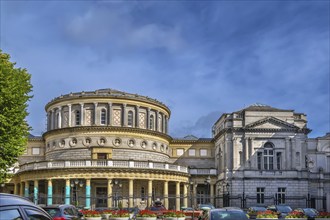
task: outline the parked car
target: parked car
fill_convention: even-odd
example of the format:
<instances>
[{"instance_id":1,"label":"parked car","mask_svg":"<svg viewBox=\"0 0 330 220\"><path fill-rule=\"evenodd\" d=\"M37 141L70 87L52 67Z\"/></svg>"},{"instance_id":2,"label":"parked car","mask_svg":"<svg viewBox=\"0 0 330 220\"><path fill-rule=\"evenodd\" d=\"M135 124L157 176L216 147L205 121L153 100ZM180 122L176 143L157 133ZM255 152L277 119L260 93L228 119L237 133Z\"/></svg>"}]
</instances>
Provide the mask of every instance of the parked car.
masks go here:
<instances>
[{"instance_id":1,"label":"parked car","mask_svg":"<svg viewBox=\"0 0 330 220\"><path fill-rule=\"evenodd\" d=\"M292 211L292 208L291 207L287 205L282 204L280 205L271 205L267 207L267 211L268 210L274 211L279 213L279 218L285 218L286 215Z\"/></svg>"},{"instance_id":2,"label":"parked car","mask_svg":"<svg viewBox=\"0 0 330 220\"><path fill-rule=\"evenodd\" d=\"M198 204L198 205L197 209L200 210L204 209L203 208L203 207L207 207L211 209L215 209L215 207L211 204Z\"/></svg>"},{"instance_id":3,"label":"parked car","mask_svg":"<svg viewBox=\"0 0 330 220\"><path fill-rule=\"evenodd\" d=\"M154 212L157 216L157 218L162 218L164 212L168 211L167 210L162 204L160 201L156 201L153 206L147 208L147 210Z\"/></svg>"},{"instance_id":4,"label":"parked car","mask_svg":"<svg viewBox=\"0 0 330 220\"><path fill-rule=\"evenodd\" d=\"M250 219L255 219L257 215L258 212L262 212L267 210L267 208L263 206L252 206L254 207L249 207L247 211L248 216L249 214Z\"/></svg>"},{"instance_id":5,"label":"parked car","mask_svg":"<svg viewBox=\"0 0 330 220\"><path fill-rule=\"evenodd\" d=\"M29 200L23 197L11 194L1 193L0 194L0 218L3 219L32 220L30 219L47 220L52 220L52 218L48 213L38 206L33 203Z\"/></svg>"},{"instance_id":6,"label":"parked car","mask_svg":"<svg viewBox=\"0 0 330 220\"><path fill-rule=\"evenodd\" d=\"M233 208L228 209L224 208L219 208L221 209L210 209L209 214L208 220L217 220L221 219L230 220L248 220L248 218L245 213L241 210L237 209L231 209Z\"/></svg>"},{"instance_id":7,"label":"parked car","mask_svg":"<svg viewBox=\"0 0 330 220\"><path fill-rule=\"evenodd\" d=\"M83 219L83 214L80 212L78 210L75 206L71 205L64 204L60 204L58 205L51 205L42 207L53 219L54 220L78 220Z\"/></svg>"},{"instance_id":8,"label":"parked car","mask_svg":"<svg viewBox=\"0 0 330 220\"><path fill-rule=\"evenodd\" d=\"M315 209L311 208L298 208L293 211L298 211L304 213L304 216L305 214L308 218L308 220L314 220L316 216L317 216L319 212Z\"/></svg>"}]
</instances>

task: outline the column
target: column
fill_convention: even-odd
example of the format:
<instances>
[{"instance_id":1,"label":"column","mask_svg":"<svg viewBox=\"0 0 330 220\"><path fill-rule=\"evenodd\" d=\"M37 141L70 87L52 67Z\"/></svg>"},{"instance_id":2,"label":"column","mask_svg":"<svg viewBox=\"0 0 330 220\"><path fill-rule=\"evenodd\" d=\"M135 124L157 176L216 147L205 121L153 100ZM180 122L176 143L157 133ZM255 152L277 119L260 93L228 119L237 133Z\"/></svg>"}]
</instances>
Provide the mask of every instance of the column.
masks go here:
<instances>
[{"instance_id":1,"label":"column","mask_svg":"<svg viewBox=\"0 0 330 220\"><path fill-rule=\"evenodd\" d=\"M53 192L52 183L52 179L48 179L48 183L47 198L47 205L52 205L52 196Z\"/></svg>"},{"instance_id":2,"label":"column","mask_svg":"<svg viewBox=\"0 0 330 220\"><path fill-rule=\"evenodd\" d=\"M169 208L168 193L168 181L164 181L164 205L167 210Z\"/></svg>"},{"instance_id":3,"label":"column","mask_svg":"<svg viewBox=\"0 0 330 220\"><path fill-rule=\"evenodd\" d=\"M70 204L70 179L66 179L65 182L66 180L65 189L65 204Z\"/></svg>"},{"instance_id":4,"label":"column","mask_svg":"<svg viewBox=\"0 0 330 220\"><path fill-rule=\"evenodd\" d=\"M24 182L21 182L20 185L20 196L24 196Z\"/></svg>"},{"instance_id":5,"label":"column","mask_svg":"<svg viewBox=\"0 0 330 220\"><path fill-rule=\"evenodd\" d=\"M133 202L134 188L134 181L133 179L129 179L129 207L133 207Z\"/></svg>"},{"instance_id":6,"label":"column","mask_svg":"<svg viewBox=\"0 0 330 220\"><path fill-rule=\"evenodd\" d=\"M15 182L14 185L14 195L18 195L18 183Z\"/></svg>"},{"instance_id":7,"label":"column","mask_svg":"<svg viewBox=\"0 0 330 220\"><path fill-rule=\"evenodd\" d=\"M55 129L55 112L53 108L51 111L52 112L51 123L51 129Z\"/></svg>"},{"instance_id":8,"label":"column","mask_svg":"<svg viewBox=\"0 0 330 220\"><path fill-rule=\"evenodd\" d=\"M136 118L135 123L135 127L138 128L139 128L139 107L137 104L136 109L136 115L135 120Z\"/></svg>"},{"instance_id":9,"label":"column","mask_svg":"<svg viewBox=\"0 0 330 220\"><path fill-rule=\"evenodd\" d=\"M126 119L125 115L126 117L126 104L123 104L122 109L122 125L123 127L127 127L127 123Z\"/></svg>"},{"instance_id":10,"label":"column","mask_svg":"<svg viewBox=\"0 0 330 220\"><path fill-rule=\"evenodd\" d=\"M85 207L89 209L91 206L91 181L90 179L86 179L86 190L85 188L86 192L86 196L85 194L86 198L85 202Z\"/></svg>"},{"instance_id":11,"label":"column","mask_svg":"<svg viewBox=\"0 0 330 220\"><path fill-rule=\"evenodd\" d=\"M51 111L47 112L47 131L51 130L51 112L49 112Z\"/></svg>"},{"instance_id":12,"label":"column","mask_svg":"<svg viewBox=\"0 0 330 220\"><path fill-rule=\"evenodd\" d=\"M29 195L29 181L27 181L25 182L24 191L24 197L27 197L28 199Z\"/></svg>"},{"instance_id":13,"label":"column","mask_svg":"<svg viewBox=\"0 0 330 220\"><path fill-rule=\"evenodd\" d=\"M72 118L71 120L72 116L72 112L70 111L72 111L71 106L71 104L66 105L68 106L68 127L72 127L71 126L72 121L71 123Z\"/></svg>"},{"instance_id":14,"label":"column","mask_svg":"<svg viewBox=\"0 0 330 220\"><path fill-rule=\"evenodd\" d=\"M286 165L285 164L285 169L291 169L291 160L294 158L291 158L291 154L290 151L291 153L290 146L290 140L289 138L285 138L285 159L286 157L285 161Z\"/></svg>"},{"instance_id":15,"label":"column","mask_svg":"<svg viewBox=\"0 0 330 220\"><path fill-rule=\"evenodd\" d=\"M214 204L214 197L215 199L214 194L214 188L215 184L211 183L210 184L210 201L214 206L215 202Z\"/></svg>"},{"instance_id":16,"label":"column","mask_svg":"<svg viewBox=\"0 0 330 220\"><path fill-rule=\"evenodd\" d=\"M36 204L37 206L38 202L39 186L38 180L35 180L34 183L33 187L34 185L33 192L33 198L34 204Z\"/></svg>"},{"instance_id":17,"label":"column","mask_svg":"<svg viewBox=\"0 0 330 220\"><path fill-rule=\"evenodd\" d=\"M148 204L147 202L148 206L152 205L152 180L148 180Z\"/></svg>"},{"instance_id":18,"label":"column","mask_svg":"<svg viewBox=\"0 0 330 220\"><path fill-rule=\"evenodd\" d=\"M156 111L155 118L155 131L159 131L159 111Z\"/></svg>"},{"instance_id":19,"label":"column","mask_svg":"<svg viewBox=\"0 0 330 220\"><path fill-rule=\"evenodd\" d=\"M150 129L150 110L152 109L148 108L147 111L147 120L146 129Z\"/></svg>"},{"instance_id":20,"label":"column","mask_svg":"<svg viewBox=\"0 0 330 220\"><path fill-rule=\"evenodd\" d=\"M180 211L180 182L176 182L176 196L175 209L176 211Z\"/></svg>"},{"instance_id":21,"label":"column","mask_svg":"<svg viewBox=\"0 0 330 220\"><path fill-rule=\"evenodd\" d=\"M166 127L165 123L166 119L166 115L164 114L163 113L162 127L162 132L165 133L166 133Z\"/></svg>"},{"instance_id":22,"label":"column","mask_svg":"<svg viewBox=\"0 0 330 220\"><path fill-rule=\"evenodd\" d=\"M248 168L249 155L249 151L248 149L249 143L248 138L245 138L244 141L244 155L245 167Z\"/></svg>"},{"instance_id":23,"label":"column","mask_svg":"<svg viewBox=\"0 0 330 220\"><path fill-rule=\"evenodd\" d=\"M107 191L107 195L108 193L107 198L107 204L108 208L112 208L112 179L108 179L108 180L107 187L108 185Z\"/></svg>"},{"instance_id":24,"label":"column","mask_svg":"<svg viewBox=\"0 0 330 220\"><path fill-rule=\"evenodd\" d=\"M108 125L111 126L112 122L111 111L112 113L112 104L110 101L108 104L108 120L107 118L108 122Z\"/></svg>"},{"instance_id":25,"label":"column","mask_svg":"<svg viewBox=\"0 0 330 220\"><path fill-rule=\"evenodd\" d=\"M58 128L61 128L62 126L62 107L58 107L58 111L59 115L58 120Z\"/></svg>"},{"instance_id":26,"label":"column","mask_svg":"<svg viewBox=\"0 0 330 220\"><path fill-rule=\"evenodd\" d=\"M188 207L188 197L187 190L189 186L189 182L188 184L184 184L183 189L183 197L184 195L183 205L184 207Z\"/></svg>"},{"instance_id":27,"label":"column","mask_svg":"<svg viewBox=\"0 0 330 220\"><path fill-rule=\"evenodd\" d=\"M84 107L84 103L80 103L80 108L81 106L80 111L80 125L83 126L84 124L84 111L83 113Z\"/></svg>"},{"instance_id":28,"label":"column","mask_svg":"<svg viewBox=\"0 0 330 220\"><path fill-rule=\"evenodd\" d=\"M197 197L196 196L197 192L196 194L197 184L194 184L193 187L193 196L194 200L193 198L193 204L194 208L197 208L196 203L197 205Z\"/></svg>"},{"instance_id":29,"label":"column","mask_svg":"<svg viewBox=\"0 0 330 220\"><path fill-rule=\"evenodd\" d=\"M248 141L248 168L251 168L251 161L250 160L252 156L252 143L253 139L251 138L249 138Z\"/></svg>"},{"instance_id":30,"label":"column","mask_svg":"<svg viewBox=\"0 0 330 220\"><path fill-rule=\"evenodd\" d=\"M97 109L98 103L96 102L94 102L94 110L93 119L93 123L91 124L96 125L97 113Z\"/></svg>"}]
</instances>

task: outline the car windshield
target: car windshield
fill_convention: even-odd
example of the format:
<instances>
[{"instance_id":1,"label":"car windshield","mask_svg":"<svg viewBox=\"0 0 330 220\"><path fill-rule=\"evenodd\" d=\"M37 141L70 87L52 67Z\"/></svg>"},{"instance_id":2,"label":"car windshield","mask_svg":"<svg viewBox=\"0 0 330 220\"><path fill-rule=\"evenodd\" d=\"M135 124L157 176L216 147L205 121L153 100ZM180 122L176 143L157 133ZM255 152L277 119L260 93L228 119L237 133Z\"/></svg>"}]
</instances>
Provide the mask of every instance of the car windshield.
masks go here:
<instances>
[{"instance_id":1,"label":"car windshield","mask_svg":"<svg viewBox=\"0 0 330 220\"><path fill-rule=\"evenodd\" d=\"M199 209L201 209L205 207L212 209L216 208L211 204L200 204L199 207Z\"/></svg>"},{"instance_id":2,"label":"car windshield","mask_svg":"<svg viewBox=\"0 0 330 220\"><path fill-rule=\"evenodd\" d=\"M251 207L250 210L253 211L265 211L268 210L264 207Z\"/></svg>"},{"instance_id":3,"label":"car windshield","mask_svg":"<svg viewBox=\"0 0 330 220\"><path fill-rule=\"evenodd\" d=\"M317 215L317 214L314 209L310 209L306 208L304 209L303 209L305 214L309 216L312 216Z\"/></svg>"},{"instance_id":4,"label":"car windshield","mask_svg":"<svg viewBox=\"0 0 330 220\"><path fill-rule=\"evenodd\" d=\"M57 208L44 208L45 211L52 217L60 216L60 210Z\"/></svg>"},{"instance_id":5,"label":"car windshield","mask_svg":"<svg viewBox=\"0 0 330 220\"><path fill-rule=\"evenodd\" d=\"M211 211L211 216L210 220L226 219L227 220L246 220L248 219L246 215L242 212L236 211L213 211L212 213Z\"/></svg>"},{"instance_id":6,"label":"car windshield","mask_svg":"<svg viewBox=\"0 0 330 220\"><path fill-rule=\"evenodd\" d=\"M291 207L287 206L279 206L277 207L278 211L285 213L288 213L292 211Z\"/></svg>"}]
</instances>

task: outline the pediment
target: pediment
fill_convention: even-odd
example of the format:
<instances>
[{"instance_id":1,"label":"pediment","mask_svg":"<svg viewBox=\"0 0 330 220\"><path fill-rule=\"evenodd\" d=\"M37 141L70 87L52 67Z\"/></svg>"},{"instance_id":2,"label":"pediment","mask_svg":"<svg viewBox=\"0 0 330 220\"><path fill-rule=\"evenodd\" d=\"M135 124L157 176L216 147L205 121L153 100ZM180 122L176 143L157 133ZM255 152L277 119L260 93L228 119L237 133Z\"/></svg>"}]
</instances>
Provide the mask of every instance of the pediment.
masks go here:
<instances>
[{"instance_id":1,"label":"pediment","mask_svg":"<svg viewBox=\"0 0 330 220\"><path fill-rule=\"evenodd\" d=\"M274 117L269 117L265 118L249 124L244 127L247 129L298 129L300 128L296 126L286 122Z\"/></svg>"}]
</instances>

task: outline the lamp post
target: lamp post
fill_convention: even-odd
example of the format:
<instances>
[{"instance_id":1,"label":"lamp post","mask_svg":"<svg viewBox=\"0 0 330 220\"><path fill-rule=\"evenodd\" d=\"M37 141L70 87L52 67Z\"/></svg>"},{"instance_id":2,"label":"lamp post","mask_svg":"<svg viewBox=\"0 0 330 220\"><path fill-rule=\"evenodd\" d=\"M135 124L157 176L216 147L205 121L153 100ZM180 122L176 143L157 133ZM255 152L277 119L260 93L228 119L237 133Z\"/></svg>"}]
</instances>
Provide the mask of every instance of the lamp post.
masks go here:
<instances>
[{"instance_id":1,"label":"lamp post","mask_svg":"<svg viewBox=\"0 0 330 220\"><path fill-rule=\"evenodd\" d=\"M118 207L118 198L117 194L119 190L122 186L121 182L118 180L113 180L113 185L115 188L114 192L115 196L114 201L115 199L115 207Z\"/></svg>"},{"instance_id":2,"label":"lamp post","mask_svg":"<svg viewBox=\"0 0 330 220\"><path fill-rule=\"evenodd\" d=\"M71 181L70 186L74 189L75 195L75 206L78 206L79 204L78 198L79 200L78 191L79 193L78 187L83 187L83 185L84 185L82 181L79 181L78 179L74 179L76 180Z\"/></svg>"},{"instance_id":3,"label":"lamp post","mask_svg":"<svg viewBox=\"0 0 330 220\"><path fill-rule=\"evenodd\" d=\"M224 195L224 198L226 198L224 202L225 202L224 206L230 206L230 195L229 188L230 186L228 182L225 182L223 183L224 191L225 192L227 193Z\"/></svg>"},{"instance_id":4,"label":"lamp post","mask_svg":"<svg viewBox=\"0 0 330 220\"><path fill-rule=\"evenodd\" d=\"M211 201L210 194L210 185L211 179L209 175L205 180L204 182L207 187L207 196L210 204ZM207 203L207 201L204 202Z\"/></svg>"}]
</instances>

